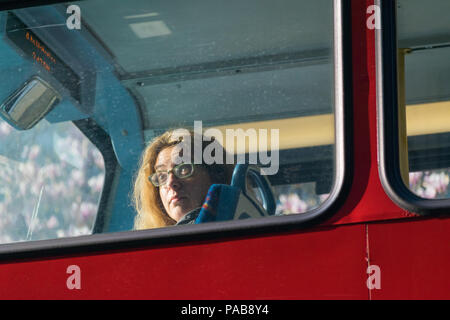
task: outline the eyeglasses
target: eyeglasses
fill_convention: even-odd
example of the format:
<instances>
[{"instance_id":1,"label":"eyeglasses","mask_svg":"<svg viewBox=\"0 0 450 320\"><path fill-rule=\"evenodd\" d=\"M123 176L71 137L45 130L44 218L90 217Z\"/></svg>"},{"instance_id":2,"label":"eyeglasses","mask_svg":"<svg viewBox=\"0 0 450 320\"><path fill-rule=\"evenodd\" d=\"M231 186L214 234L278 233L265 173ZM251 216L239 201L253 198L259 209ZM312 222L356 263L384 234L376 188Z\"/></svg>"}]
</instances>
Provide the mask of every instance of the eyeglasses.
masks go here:
<instances>
[{"instance_id":1,"label":"eyeglasses","mask_svg":"<svg viewBox=\"0 0 450 320\"><path fill-rule=\"evenodd\" d=\"M185 179L191 176L194 172L194 164L188 163L182 163L167 171L158 171L149 176L149 181L156 187L163 185L167 182L168 177L170 173L173 173L177 178L181 179Z\"/></svg>"}]
</instances>

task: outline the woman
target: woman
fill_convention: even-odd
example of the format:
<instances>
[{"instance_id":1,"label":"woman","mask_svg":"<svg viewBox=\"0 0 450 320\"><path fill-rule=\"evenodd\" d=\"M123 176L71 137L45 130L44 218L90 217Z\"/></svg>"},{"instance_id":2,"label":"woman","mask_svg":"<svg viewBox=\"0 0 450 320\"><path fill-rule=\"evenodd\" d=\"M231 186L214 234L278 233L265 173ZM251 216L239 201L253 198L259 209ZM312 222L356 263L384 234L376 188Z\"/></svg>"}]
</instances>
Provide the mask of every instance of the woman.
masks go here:
<instances>
[{"instance_id":1,"label":"woman","mask_svg":"<svg viewBox=\"0 0 450 320\"><path fill-rule=\"evenodd\" d=\"M143 229L163 227L179 224L193 223L200 210L208 190L212 184L229 184L232 171L232 166L214 163L210 165L202 164L198 165L193 163L194 156L191 151L190 161L178 162L182 157L180 145L188 143L191 145L190 150L194 150L194 139L198 144L201 140L202 153L208 145L215 141L204 141L203 136L197 137L190 131L183 136L179 135L179 129L169 131L154 139L151 144L147 146L142 155L134 186L133 199L137 213L135 221L135 229ZM227 155L222 152L224 161Z\"/></svg>"}]
</instances>

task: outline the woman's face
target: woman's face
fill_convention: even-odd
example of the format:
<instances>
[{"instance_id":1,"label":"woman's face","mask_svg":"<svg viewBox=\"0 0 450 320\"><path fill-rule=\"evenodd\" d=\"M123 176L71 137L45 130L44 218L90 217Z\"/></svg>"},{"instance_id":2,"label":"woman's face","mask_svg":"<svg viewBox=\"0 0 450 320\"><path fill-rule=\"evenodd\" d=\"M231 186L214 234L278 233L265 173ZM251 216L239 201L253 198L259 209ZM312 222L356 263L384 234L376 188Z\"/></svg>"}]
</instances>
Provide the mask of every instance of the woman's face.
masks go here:
<instances>
[{"instance_id":1,"label":"woman's face","mask_svg":"<svg viewBox=\"0 0 450 320\"><path fill-rule=\"evenodd\" d=\"M184 179L179 179L171 172L168 176L166 183L163 185L159 186L159 194L163 205L168 215L177 222L186 214L192 210L201 206L205 198L210 185L212 184L211 179L206 169L200 166L195 166L193 175ZM155 171L167 171L172 169L177 165L172 162L172 153L175 147L175 146L164 149L158 154L155 165Z\"/></svg>"}]
</instances>

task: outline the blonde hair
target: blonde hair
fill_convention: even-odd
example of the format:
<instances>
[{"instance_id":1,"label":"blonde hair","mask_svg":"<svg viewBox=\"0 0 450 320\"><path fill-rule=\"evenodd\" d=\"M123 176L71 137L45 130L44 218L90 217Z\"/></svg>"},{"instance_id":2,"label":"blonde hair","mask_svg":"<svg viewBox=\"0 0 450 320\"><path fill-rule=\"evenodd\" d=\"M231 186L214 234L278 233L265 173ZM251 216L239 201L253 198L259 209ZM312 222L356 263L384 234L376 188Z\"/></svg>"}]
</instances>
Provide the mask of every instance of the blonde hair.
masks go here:
<instances>
[{"instance_id":1,"label":"blonde hair","mask_svg":"<svg viewBox=\"0 0 450 320\"><path fill-rule=\"evenodd\" d=\"M135 177L133 193L132 196L133 204L137 212L134 224L134 229L138 230L176 225L176 221L169 217L165 210L161 201L158 188L149 181L148 177L155 172L155 163L160 152L165 149L176 145L183 141L183 137L173 135L177 129L168 131L152 140L152 142L147 146L142 155L139 164L139 168ZM205 165L212 182L215 183L230 183L233 166L222 164L213 164L211 165ZM202 138L202 151L210 142L204 143ZM192 138L194 135L193 131L189 131ZM224 151L224 159L227 157Z\"/></svg>"}]
</instances>

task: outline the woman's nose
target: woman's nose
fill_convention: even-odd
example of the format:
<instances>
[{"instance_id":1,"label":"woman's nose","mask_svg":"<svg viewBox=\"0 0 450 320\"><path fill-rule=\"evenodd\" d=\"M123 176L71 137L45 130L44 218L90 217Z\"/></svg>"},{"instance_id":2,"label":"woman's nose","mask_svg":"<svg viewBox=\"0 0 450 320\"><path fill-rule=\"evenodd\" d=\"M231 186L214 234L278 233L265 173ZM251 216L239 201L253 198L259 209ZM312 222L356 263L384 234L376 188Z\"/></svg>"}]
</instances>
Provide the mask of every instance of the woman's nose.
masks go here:
<instances>
[{"instance_id":1,"label":"woman's nose","mask_svg":"<svg viewBox=\"0 0 450 320\"><path fill-rule=\"evenodd\" d=\"M175 190L179 189L181 187L181 183L180 179L176 177L173 173L174 172L170 172L168 175L166 183L166 187L169 187Z\"/></svg>"}]
</instances>

